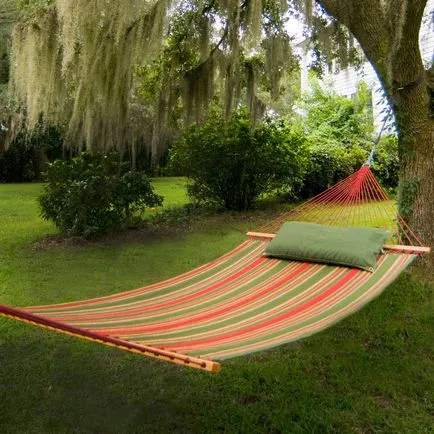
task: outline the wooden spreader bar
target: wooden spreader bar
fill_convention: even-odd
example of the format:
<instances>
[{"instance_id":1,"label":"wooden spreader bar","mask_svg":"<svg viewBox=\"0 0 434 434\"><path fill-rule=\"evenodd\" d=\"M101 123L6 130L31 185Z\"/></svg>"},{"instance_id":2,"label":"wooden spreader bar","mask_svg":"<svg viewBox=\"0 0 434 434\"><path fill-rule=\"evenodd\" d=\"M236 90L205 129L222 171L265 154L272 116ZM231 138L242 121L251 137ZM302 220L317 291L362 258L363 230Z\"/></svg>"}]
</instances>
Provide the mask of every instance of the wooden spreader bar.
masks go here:
<instances>
[{"instance_id":1,"label":"wooden spreader bar","mask_svg":"<svg viewBox=\"0 0 434 434\"><path fill-rule=\"evenodd\" d=\"M103 335L87 330L68 325L47 319L42 317L25 311L0 304L0 316L6 317L35 325L66 334L82 338L91 341L102 343L109 346L113 346L121 349L155 358L173 363L213 372L220 372L221 366L218 362L185 355L150 346L142 345Z\"/></svg>"},{"instance_id":2,"label":"wooden spreader bar","mask_svg":"<svg viewBox=\"0 0 434 434\"><path fill-rule=\"evenodd\" d=\"M388 251L397 253L416 254L429 254L431 250L430 247L420 246L395 245L384 245L383 248ZM247 235L251 240L270 241L275 237L275 234L271 233L251 232L247 232L246 236Z\"/></svg>"}]
</instances>

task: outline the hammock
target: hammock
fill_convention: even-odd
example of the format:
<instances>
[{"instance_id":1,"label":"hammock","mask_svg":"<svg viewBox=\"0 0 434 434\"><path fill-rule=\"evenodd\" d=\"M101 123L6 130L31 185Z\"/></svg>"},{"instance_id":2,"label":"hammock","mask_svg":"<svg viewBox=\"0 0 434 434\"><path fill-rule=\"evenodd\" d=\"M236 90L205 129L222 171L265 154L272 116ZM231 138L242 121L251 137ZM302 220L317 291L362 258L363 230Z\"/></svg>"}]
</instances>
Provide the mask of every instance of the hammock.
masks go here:
<instances>
[{"instance_id":1,"label":"hammock","mask_svg":"<svg viewBox=\"0 0 434 434\"><path fill-rule=\"evenodd\" d=\"M357 172L323 193L256 231L247 233L248 239L232 251L210 263L177 277L142 288L100 298L57 305L30 307L19 309L0 305L0 315L171 362L215 372L221 369L218 361L270 348L304 338L326 328L359 309L383 291L418 255L429 252L401 217L396 215L394 202L390 201L368 167L364 166ZM376 226L388 228L392 235L385 246L386 253L380 256L374 273L351 268L313 263L280 260L261 256L268 242L283 222L292 220L308 221L337 226Z\"/></svg>"}]
</instances>

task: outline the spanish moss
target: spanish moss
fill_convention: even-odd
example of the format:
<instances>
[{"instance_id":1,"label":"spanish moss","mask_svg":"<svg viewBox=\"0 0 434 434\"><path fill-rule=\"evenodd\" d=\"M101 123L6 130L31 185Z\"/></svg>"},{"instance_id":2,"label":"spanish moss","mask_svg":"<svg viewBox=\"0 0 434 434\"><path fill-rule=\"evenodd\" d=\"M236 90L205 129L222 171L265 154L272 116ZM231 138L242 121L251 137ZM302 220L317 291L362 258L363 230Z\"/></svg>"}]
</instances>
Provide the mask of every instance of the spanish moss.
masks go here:
<instances>
[{"instance_id":1,"label":"spanish moss","mask_svg":"<svg viewBox=\"0 0 434 434\"><path fill-rule=\"evenodd\" d=\"M267 102L280 98L282 77L293 70L296 64L285 28L289 2L282 0L179 0L171 4L169 0L130 0L126 8L124 0L52 0L25 12L14 30L10 90L20 109L14 121L18 129L25 124L31 130L42 117L48 123L67 123L65 146L78 151L85 149L91 151L123 150L128 146L134 154L138 141L147 142L155 165L177 130L193 122L202 122L211 104L217 104L228 117L239 104L247 105L253 120L263 116ZM314 16L313 0L293 0L293 7L304 11L307 17ZM179 107L184 109L184 115L179 117Z\"/></svg>"}]
</instances>

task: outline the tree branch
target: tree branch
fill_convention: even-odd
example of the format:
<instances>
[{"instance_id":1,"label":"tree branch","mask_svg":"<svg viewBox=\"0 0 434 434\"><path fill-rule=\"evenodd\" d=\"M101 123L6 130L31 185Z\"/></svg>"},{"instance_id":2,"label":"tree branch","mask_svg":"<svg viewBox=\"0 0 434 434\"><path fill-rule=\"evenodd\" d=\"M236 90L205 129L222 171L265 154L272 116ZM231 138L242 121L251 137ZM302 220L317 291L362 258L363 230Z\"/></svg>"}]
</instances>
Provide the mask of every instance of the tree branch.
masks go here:
<instances>
[{"instance_id":1,"label":"tree branch","mask_svg":"<svg viewBox=\"0 0 434 434\"><path fill-rule=\"evenodd\" d=\"M220 47L225 40L228 35L229 29L229 21L227 21L225 27L224 31L222 36L216 45L210 52L209 56L195 67L191 70L187 71L186 75L187 74L188 74L199 69L203 66L213 57L215 53Z\"/></svg>"},{"instance_id":2,"label":"tree branch","mask_svg":"<svg viewBox=\"0 0 434 434\"><path fill-rule=\"evenodd\" d=\"M210 52L210 54L208 58L212 57L214 54L220 47L227 37L229 32L229 21L227 21L225 27L224 31L222 36L216 45Z\"/></svg>"},{"instance_id":3,"label":"tree branch","mask_svg":"<svg viewBox=\"0 0 434 434\"><path fill-rule=\"evenodd\" d=\"M421 68L423 67L418 44L418 36L424 9L428 0L388 0L383 8L382 2L375 0L318 0L328 13L346 26L356 38L360 44L366 56L377 72L386 89L391 89L393 81L396 80L396 74L400 77L398 81L409 82L416 80L420 73ZM406 72L399 71L403 57L412 64L411 68L406 68ZM408 73L405 77L401 75Z\"/></svg>"}]
</instances>

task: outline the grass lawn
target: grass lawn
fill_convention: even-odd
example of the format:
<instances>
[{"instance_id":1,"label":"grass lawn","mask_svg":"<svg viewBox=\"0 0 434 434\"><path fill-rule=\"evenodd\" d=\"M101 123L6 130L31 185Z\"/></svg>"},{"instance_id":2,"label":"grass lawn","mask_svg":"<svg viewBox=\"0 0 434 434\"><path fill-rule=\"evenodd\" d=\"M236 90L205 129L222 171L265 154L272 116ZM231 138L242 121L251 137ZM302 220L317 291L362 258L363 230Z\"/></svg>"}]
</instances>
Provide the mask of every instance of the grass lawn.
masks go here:
<instances>
[{"instance_id":1,"label":"grass lawn","mask_svg":"<svg viewBox=\"0 0 434 434\"><path fill-rule=\"evenodd\" d=\"M433 361L434 319L433 286L423 285L406 272L375 301L361 311L334 327L298 343L254 355L224 362L221 374L210 374L160 362L5 319L0 319L0 433L61 433L65 432L94 433L191 433L214 432L272 433L337 432L360 433L429 433L434 427L434 368ZM225 214L204 217L182 230L145 232L76 245L60 244L36 244L38 240L57 234L55 228L39 218L35 199L41 187L36 184L21 185L0 185L0 303L20 306L58 302L109 294L157 281L183 272L223 254L244 239L244 232L262 224L267 214L263 212L249 215ZM186 203L183 178L156 179L156 191L166 196L166 206Z\"/></svg>"}]
</instances>

